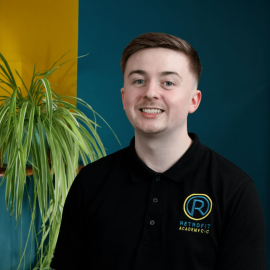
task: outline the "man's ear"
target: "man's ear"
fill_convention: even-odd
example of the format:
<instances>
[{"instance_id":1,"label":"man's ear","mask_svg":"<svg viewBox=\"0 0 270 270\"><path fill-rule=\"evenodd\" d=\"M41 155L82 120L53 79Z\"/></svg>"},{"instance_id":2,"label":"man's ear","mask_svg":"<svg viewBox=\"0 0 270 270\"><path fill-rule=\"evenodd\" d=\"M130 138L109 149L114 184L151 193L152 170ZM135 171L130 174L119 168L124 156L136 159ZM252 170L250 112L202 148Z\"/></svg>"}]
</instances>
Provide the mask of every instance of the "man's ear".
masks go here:
<instances>
[{"instance_id":1,"label":"man's ear","mask_svg":"<svg viewBox=\"0 0 270 270\"><path fill-rule=\"evenodd\" d=\"M125 106L124 95L124 88L122 88L120 89L122 96L123 109L125 110Z\"/></svg>"},{"instance_id":2,"label":"man's ear","mask_svg":"<svg viewBox=\"0 0 270 270\"><path fill-rule=\"evenodd\" d=\"M199 103L200 105L202 95L200 90L195 90L195 93L194 93L190 104L189 111L187 112L191 113L195 112L199 106Z\"/></svg>"}]
</instances>

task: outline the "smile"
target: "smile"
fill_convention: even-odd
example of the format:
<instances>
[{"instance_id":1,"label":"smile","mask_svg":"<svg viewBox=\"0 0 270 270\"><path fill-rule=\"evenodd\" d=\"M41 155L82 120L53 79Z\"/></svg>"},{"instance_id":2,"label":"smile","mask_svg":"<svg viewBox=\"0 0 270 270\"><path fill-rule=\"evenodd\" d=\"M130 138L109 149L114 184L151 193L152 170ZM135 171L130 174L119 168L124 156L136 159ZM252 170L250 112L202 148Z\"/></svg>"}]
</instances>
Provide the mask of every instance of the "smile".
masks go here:
<instances>
[{"instance_id":1,"label":"smile","mask_svg":"<svg viewBox=\"0 0 270 270\"><path fill-rule=\"evenodd\" d=\"M161 113L165 110L158 109L154 109L142 108L139 110L145 113L156 113L154 114L158 113Z\"/></svg>"}]
</instances>

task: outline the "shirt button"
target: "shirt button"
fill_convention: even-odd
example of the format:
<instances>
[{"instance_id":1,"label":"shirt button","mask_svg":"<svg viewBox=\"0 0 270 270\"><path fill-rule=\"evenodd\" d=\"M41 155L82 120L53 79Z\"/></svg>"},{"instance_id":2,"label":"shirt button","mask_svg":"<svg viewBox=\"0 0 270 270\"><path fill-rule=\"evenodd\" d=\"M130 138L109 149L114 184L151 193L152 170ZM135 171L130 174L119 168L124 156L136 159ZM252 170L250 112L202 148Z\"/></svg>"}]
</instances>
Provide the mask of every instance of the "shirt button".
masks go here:
<instances>
[{"instance_id":1,"label":"shirt button","mask_svg":"<svg viewBox=\"0 0 270 270\"><path fill-rule=\"evenodd\" d=\"M150 222L150 225L154 225L155 223L154 219L153 221L152 219Z\"/></svg>"},{"instance_id":2,"label":"shirt button","mask_svg":"<svg viewBox=\"0 0 270 270\"><path fill-rule=\"evenodd\" d=\"M155 198L154 197L153 202L157 203L159 201L157 200L159 199Z\"/></svg>"},{"instance_id":3,"label":"shirt button","mask_svg":"<svg viewBox=\"0 0 270 270\"><path fill-rule=\"evenodd\" d=\"M157 176L156 179L156 181L159 181L160 180L160 176Z\"/></svg>"}]
</instances>

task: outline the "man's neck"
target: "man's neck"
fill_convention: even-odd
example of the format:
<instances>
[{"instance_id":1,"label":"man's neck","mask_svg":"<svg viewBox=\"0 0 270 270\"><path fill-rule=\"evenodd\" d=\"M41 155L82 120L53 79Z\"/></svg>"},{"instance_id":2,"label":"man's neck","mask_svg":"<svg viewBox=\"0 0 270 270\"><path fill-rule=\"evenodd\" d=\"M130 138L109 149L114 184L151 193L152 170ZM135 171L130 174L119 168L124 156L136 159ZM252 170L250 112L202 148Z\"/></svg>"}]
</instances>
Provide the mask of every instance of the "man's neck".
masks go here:
<instances>
[{"instance_id":1,"label":"man's neck","mask_svg":"<svg viewBox=\"0 0 270 270\"><path fill-rule=\"evenodd\" d=\"M135 149L138 156L148 167L155 171L160 173L164 172L174 165L183 155L185 153L192 143L191 139L188 135L187 131L181 133L183 134L175 133L164 136L159 134L151 135L143 135L135 131Z\"/></svg>"}]
</instances>

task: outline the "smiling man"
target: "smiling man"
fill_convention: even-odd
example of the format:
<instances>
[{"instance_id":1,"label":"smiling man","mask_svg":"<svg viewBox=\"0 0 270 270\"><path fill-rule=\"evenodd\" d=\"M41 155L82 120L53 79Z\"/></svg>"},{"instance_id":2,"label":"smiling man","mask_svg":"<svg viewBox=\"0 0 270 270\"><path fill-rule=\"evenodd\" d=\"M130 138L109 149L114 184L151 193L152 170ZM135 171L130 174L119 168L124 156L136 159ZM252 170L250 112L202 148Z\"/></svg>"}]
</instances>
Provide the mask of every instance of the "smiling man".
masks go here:
<instances>
[{"instance_id":1,"label":"smiling man","mask_svg":"<svg viewBox=\"0 0 270 270\"><path fill-rule=\"evenodd\" d=\"M123 105L127 116L135 131L135 135L128 147L84 167L73 182L64 207L62 221L54 258L51 265L54 269L129 270L173 270L184 269L193 270L228 269L232 270L247 269L266 270L265 231L264 218L260 200L253 181L243 171L221 156L201 143L197 135L187 131L187 118L189 113L195 112L201 102L201 91L197 89L201 71L200 60L194 48L185 41L177 37L162 33L146 33L134 39L124 50L121 61L124 83L121 89Z\"/></svg>"},{"instance_id":2,"label":"smiling man","mask_svg":"<svg viewBox=\"0 0 270 270\"><path fill-rule=\"evenodd\" d=\"M192 113L198 108L201 98L201 93L197 88L197 79L190 67L190 59L183 53L179 51L166 48L159 48L147 48L138 50L129 57L126 63L122 59L122 69L124 69L124 86L121 90L124 109L129 120L135 130L135 148L139 158L149 167L157 172L164 172L172 166L186 151L190 146L192 141L187 132L187 119L188 113ZM200 68L197 72L201 72Z\"/></svg>"}]
</instances>

